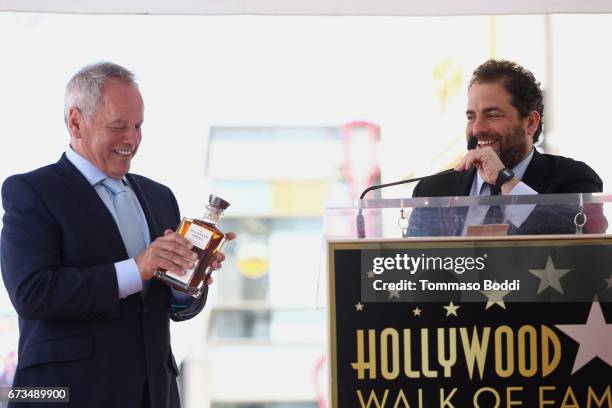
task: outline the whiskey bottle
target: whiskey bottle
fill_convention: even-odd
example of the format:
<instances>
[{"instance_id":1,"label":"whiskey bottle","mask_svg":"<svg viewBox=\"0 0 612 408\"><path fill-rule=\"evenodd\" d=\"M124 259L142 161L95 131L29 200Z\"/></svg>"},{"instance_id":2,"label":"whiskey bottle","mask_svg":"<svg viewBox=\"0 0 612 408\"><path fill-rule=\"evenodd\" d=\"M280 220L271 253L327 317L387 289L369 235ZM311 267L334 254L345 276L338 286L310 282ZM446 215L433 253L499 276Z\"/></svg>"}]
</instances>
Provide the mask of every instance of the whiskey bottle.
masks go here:
<instances>
[{"instance_id":1,"label":"whiskey bottle","mask_svg":"<svg viewBox=\"0 0 612 408\"><path fill-rule=\"evenodd\" d=\"M230 203L214 195L210 195L206 211L202 219L183 218L177 229L178 233L190 241L193 245L193 250L198 256L194 268L187 270L185 274L181 275L165 270L156 270L155 277L171 287L197 298L202 294L206 281L212 272L212 263L215 259L214 255L221 250L226 240L226 236L216 226L224 210L229 207Z\"/></svg>"}]
</instances>

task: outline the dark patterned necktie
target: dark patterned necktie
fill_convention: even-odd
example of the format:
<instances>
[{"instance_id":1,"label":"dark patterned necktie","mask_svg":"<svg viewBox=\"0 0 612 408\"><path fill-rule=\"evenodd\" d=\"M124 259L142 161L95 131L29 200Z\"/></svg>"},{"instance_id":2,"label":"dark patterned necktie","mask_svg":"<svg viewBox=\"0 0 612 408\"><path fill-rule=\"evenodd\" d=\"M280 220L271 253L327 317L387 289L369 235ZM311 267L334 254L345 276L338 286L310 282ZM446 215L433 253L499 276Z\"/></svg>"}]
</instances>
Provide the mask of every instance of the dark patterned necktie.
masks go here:
<instances>
[{"instance_id":1,"label":"dark patterned necktie","mask_svg":"<svg viewBox=\"0 0 612 408\"><path fill-rule=\"evenodd\" d=\"M499 205L491 205L488 210L483 221L483 224L496 224L503 223L504 219L504 215L502 210ZM488 186L491 193L491 196L495 196L499 194L493 185L486 183L484 185Z\"/></svg>"}]
</instances>

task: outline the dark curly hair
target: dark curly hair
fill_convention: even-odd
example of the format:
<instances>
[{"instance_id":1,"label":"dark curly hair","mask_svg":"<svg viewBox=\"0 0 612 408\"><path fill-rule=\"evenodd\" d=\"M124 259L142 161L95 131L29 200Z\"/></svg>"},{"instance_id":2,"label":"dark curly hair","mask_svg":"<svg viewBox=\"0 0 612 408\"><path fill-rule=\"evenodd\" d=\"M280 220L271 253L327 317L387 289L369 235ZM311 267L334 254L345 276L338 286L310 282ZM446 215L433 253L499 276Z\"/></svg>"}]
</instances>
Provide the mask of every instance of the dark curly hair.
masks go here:
<instances>
[{"instance_id":1,"label":"dark curly hair","mask_svg":"<svg viewBox=\"0 0 612 408\"><path fill-rule=\"evenodd\" d=\"M511 61L491 59L485 62L475 69L472 77L469 83L468 90L475 82L484 83L499 82L512 96L511 101L512 105L518 110L519 115L523 118L527 117L531 111L537 111L540 115L540 122L533 136L533 143L537 142L542 131L543 124L544 110L543 94L538 81L530 71Z\"/></svg>"}]
</instances>

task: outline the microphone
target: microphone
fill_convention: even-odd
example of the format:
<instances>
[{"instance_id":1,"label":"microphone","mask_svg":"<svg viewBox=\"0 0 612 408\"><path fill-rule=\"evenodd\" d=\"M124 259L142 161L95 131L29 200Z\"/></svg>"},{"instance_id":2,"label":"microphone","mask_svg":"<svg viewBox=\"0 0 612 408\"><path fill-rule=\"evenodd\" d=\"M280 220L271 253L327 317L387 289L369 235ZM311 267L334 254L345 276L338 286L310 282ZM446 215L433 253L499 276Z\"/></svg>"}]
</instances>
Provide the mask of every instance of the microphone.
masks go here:
<instances>
[{"instance_id":1,"label":"microphone","mask_svg":"<svg viewBox=\"0 0 612 408\"><path fill-rule=\"evenodd\" d=\"M432 175L423 176L415 178L403 180L395 182L371 186L365 189L358 198L362 201L368 192L392 186L410 183L443 175L455 172L455 169L449 169ZM365 238L365 221L360 207L359 211L356 219L358 238ZM471 136L468 140L466 149L471 150L475 149L478 143L478 138L475 136Z\"/></svg>"}]
</instances>

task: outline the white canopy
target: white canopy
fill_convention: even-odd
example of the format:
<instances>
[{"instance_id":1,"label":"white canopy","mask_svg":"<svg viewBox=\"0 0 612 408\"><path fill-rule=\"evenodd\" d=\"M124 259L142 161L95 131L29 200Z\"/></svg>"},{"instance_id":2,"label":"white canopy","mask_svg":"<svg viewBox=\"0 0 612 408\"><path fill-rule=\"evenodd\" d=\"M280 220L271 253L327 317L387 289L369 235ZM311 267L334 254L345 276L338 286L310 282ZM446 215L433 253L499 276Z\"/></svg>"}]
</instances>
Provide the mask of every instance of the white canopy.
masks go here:
<instances>
[{"instance_id":1,"label":"white canopy","mask_svg":"<svg viewBox=\"0 0 612 408\"><path fill-rule=\"evenodd\" d=\"M431 0L104 0L0 0L0 11L18 11L70 13L117 14L185 14L216 15L239 14L283 15L462 15L538 14L553 13L612 13L612 0Z\"/></svg>"}]
</instances>

